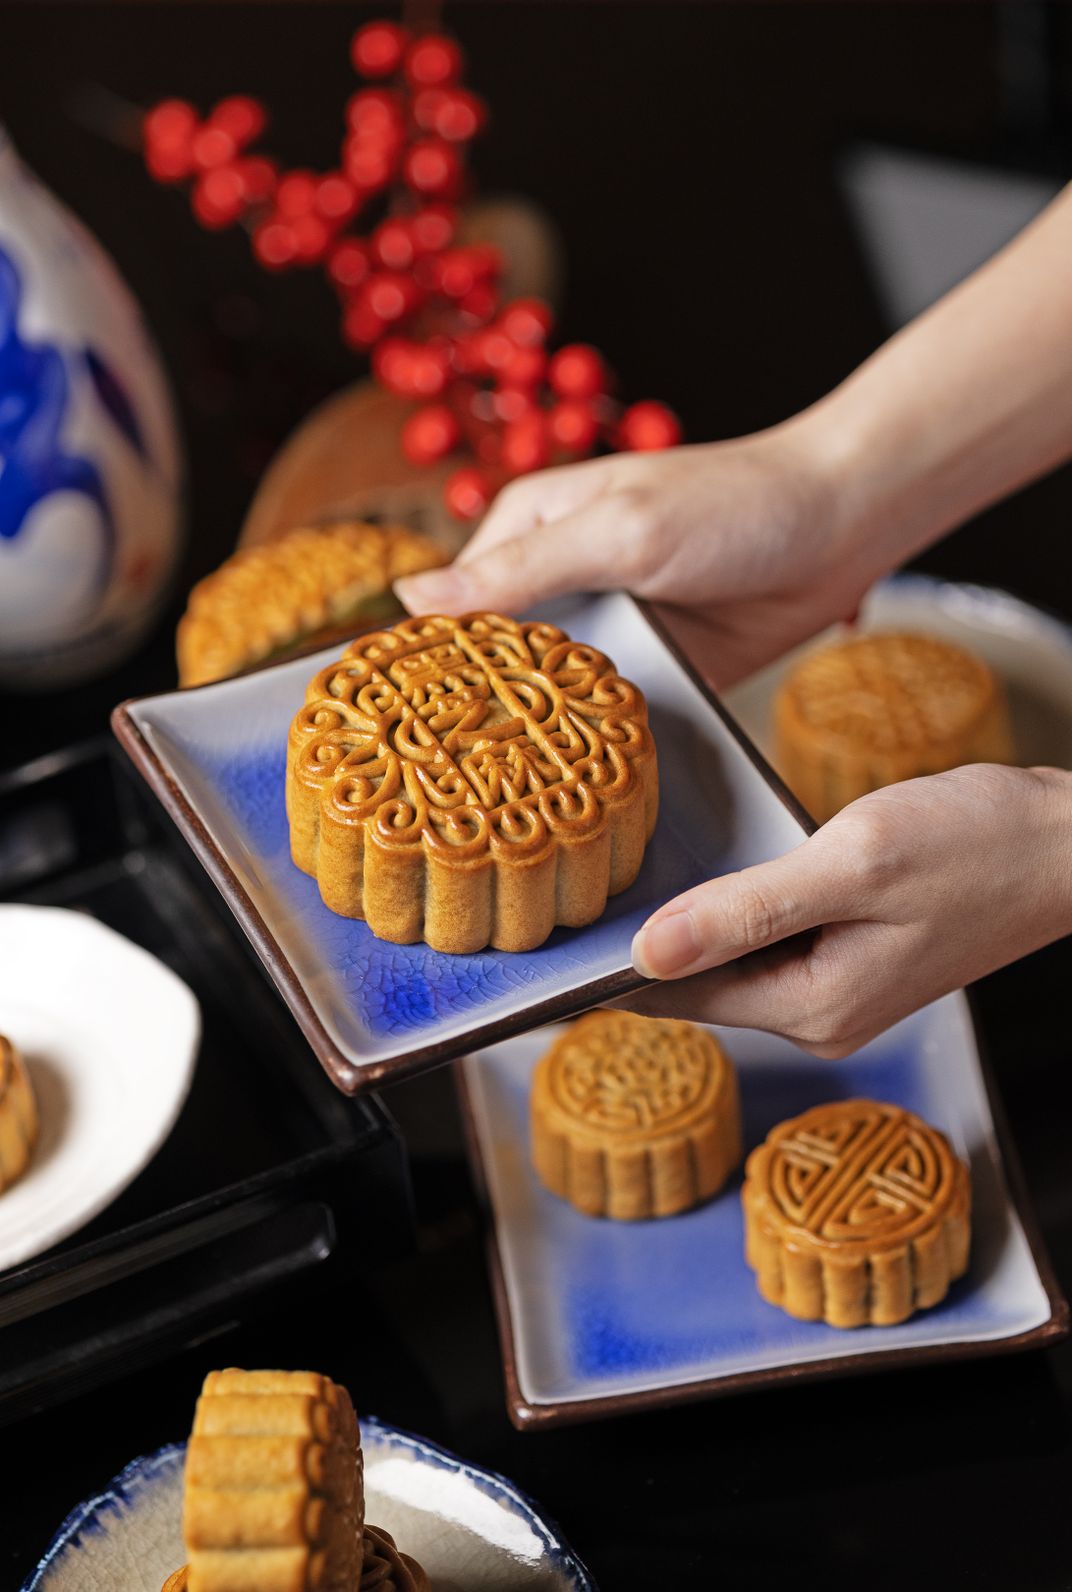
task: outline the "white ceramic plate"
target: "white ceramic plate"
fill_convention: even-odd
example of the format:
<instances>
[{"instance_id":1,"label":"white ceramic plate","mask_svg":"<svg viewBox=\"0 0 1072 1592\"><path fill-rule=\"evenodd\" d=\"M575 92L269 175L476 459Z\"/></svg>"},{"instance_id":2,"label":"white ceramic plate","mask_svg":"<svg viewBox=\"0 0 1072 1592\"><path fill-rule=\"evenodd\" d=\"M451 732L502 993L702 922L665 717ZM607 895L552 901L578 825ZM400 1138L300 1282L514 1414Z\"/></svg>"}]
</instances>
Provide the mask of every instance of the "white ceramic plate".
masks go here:
<instances>
[{"instance_id":1,"label":"white ceramic plate","mask_svg":"<svg viewBox=\"0 0 1072 1592\"><path fill-rule=\"evenodd\" d=\"M973 1244L971 1269L941 1304L896 1327L846 1331L793 1319L760 1298L744 1257L739 1174L715 1200L679 1217L632 1224L587 1218L540 1186L529 1162L528 1102L532 1069L559 1029L517 1037L462 1063L471 1147L493 1219L492 1268L506 1372L509 1414L518 1426L563 1423L777 1382L1040 1344L1064 1335L1069 1315L1037 1239L1034 1249L1010 1194L965 997L958 992L924 1009L838 1064L814 1060L783 1039L752 1031L716 1030L739 1070L746 1154L778 1122L826 1100L861 1096L901 1103L944 1130L973 1171Z\"/></svg>"},{"instance_id":2,"label":"white ceramic plate","mask_svg":"<svg viewBox=\"0 0 1072 1592\"><path fill-rule=\"evenodd\" d=\"M21 1179L0 1195L0 1271L28 1260L80 1228L107 1206L149 1162L170 1132L188 1092L196 1060L200 1029L199 1005L189 988L156 958L87 914L62 909L10 904L0 906L0 1028L25 1056L38 1105L42 1131L29 1167Z\"/></svg>"},{"instance_id":3,"label":"white ceramic plate","mask_svg":"<svg viewBox=\"0 0 1072 1592\"><path fill-rule=\"evenodd\" d=\"M229 681L125 704L115 714L116 733L219 887L335 1083L348 1093L450 1058L474 1047L573 1013L644 984L631 966L630 947L635 929L665 900L706 878L778 855L798 841L800 832L791 807L753 749L742 744L720 708L680 661L644 609L620 592L549 604L542 616L610 656L645 693L661 764L659 822L635 884L611 900L599 921L578 930L558 929L534 952L447 956L419 944L400 946L376 939L363 922L338 916L324 906L315 883L290 860L284 792L286 734L312 674L339 653L339 647Z\"/></svg>"},{"instance_id":4,"label":"white ceramic plate","mask_svg":"<svg viewBox=\"0 0 1072 1592\"><path fill-rule=\"evenodd\" d=\"M859 620L864 631L901 629L939 636L970 647L988 661L1008 691L1018 762L1072 768L1072 632L1067 625L1003 591L942 581L924 575L911 574L892 577L878 585L865 600ZM725 694L725 702L743 728L771 760L776 762L771 734L771 703L779 682L797 658L839 634L834 629L790 653Z\"/></svg>"},{"instance_id":5,"label":"white ceramic plate","mask_svg":"<svg viewBox=\"0 0 1072 1592\"><path fill-rule=\"evenodd\" d=\"M435 1445L366 1417L361 1420L367 1519L391 1533L401 1549L419 1560L430 1576L434 1592L596 1592L595 1583L552 1524L508 1480L461 1461ZM183 1446L174 1445L134 1462L98 1496L77 1507L67 1519L22 1592L159 1592L165 1578L184 1562L181 1528Z\"/></svg>"}]
</instances>

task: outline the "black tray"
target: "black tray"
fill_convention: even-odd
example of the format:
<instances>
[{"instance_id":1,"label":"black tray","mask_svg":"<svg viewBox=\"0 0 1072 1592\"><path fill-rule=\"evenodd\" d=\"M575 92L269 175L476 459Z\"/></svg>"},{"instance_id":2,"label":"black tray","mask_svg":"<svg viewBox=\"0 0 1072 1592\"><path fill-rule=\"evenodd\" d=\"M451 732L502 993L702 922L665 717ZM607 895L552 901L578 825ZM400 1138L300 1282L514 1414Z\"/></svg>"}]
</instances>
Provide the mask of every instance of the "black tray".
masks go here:
<instances>
[{"instance_id":1,"label":"black tray","mask_svg":"<svg viewBox=\"0 0 1072 1592\"><path fill-rule=\"evenodd\" d=\"M225 1329L303 1274L303 1287L318 1292L339 1266L398 1253L412 1241L411 1201L404 1150L394 1123L376 1096L347 1101L331 1086L241 942L107 740L102 737L0 776L0 898L85 910L159 957L190 985L202 1006L203 1034L192 1090L173 1132L153 1161L112 1205L76 1234L33 1261L0 1274L0 1422L14 1419Z\"/></svg>"}]
</instances>

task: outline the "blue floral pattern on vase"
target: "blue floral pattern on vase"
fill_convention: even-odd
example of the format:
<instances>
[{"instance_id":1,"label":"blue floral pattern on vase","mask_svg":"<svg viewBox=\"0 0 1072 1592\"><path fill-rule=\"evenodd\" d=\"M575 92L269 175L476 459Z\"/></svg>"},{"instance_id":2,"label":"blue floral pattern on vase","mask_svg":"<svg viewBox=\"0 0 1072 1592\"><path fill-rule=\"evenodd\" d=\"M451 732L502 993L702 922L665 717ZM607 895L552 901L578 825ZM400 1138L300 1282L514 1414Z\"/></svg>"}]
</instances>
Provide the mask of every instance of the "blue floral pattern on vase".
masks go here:
<instances>
[{"instance_id":1,"label":"blue floral pattern on vase","mask_svg":"<svg viewBox=\"0 0 1072 1592\"><path fill-rule=\"evenodd\" d=\"M97 508L101 533L101 553L97 574L98 587L103 589L109 579L115 548L115 526L100 472L91 460L65 448L61 435L70 401L70 382L64 354L54 343L25 340L18 325L22 290L20 275L9 254L0 247L0 537L10 540L20 534L32 509L46 497L60 491L74 491L88 498Z\"/></svg>"}]
</instances>

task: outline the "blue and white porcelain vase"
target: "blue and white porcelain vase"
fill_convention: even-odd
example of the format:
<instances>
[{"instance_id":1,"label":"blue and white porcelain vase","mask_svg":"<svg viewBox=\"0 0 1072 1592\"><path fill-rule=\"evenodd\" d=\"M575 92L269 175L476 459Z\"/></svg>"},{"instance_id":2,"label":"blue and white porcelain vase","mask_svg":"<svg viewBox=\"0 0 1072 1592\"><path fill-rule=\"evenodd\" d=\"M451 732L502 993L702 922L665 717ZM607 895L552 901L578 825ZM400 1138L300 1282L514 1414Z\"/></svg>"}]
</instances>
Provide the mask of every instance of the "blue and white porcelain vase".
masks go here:
<instances>
[{"instance_id":1,"label":"blue and white porcelain vase","mask_svg":"<svg viewBox=\"0 0 1072 1592\"><path fill-rule=\"evenodd\" d=\"M0 687L48 687L79 681L116 663L145 633L167 592L180 544L180 445L167 384L135 301L113 264L89 233L27 170L0 127Z\"/></svg>"}]
</instances>

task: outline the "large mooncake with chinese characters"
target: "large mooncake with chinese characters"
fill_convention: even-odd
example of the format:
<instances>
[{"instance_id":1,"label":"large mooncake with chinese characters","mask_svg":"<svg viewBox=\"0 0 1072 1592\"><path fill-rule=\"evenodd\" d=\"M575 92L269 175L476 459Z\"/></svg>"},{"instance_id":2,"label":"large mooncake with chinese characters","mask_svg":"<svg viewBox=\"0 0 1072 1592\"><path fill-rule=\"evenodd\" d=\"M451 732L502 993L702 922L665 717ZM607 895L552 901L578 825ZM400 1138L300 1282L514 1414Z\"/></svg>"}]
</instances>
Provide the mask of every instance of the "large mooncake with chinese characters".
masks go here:
<instances>
[{"instance_id":1,"label":"large mooncake with chinese characters","mask_svg":"<svg viewBox=\"0 0 1072 1592\"><path fill-rule=\"evenodd\" d=\"M975 654L945 640L912 634L866 634L810 652L787 674L774 703L778 770L811 815L823 823L855 798L894 782L975 762L1010 762L1014 752L1002 688L985 662Z\"/></svg>"},{"instance_id":2,"label":"large mooncake with chinese characters","mask_svg":"<svg viewBox=\"0 0 1072 1592\"><path fill-rule=\"evenodd\" d=\"M23 1175L30 1160L38 1134L38 1117L35 1099L27 1070L18 1049L0 1033L0 1193Z\"/></svg>"},{"instance_id":3,"label":"large mooncake with chinese characters","mask_svg":"<svg viewBox=\"0 0 1072 1592\"><path fill-rule=\"evenodd\" d=\"M674 1215L715 1195L741 1159L741 1121L736 1072L712 1033L685 1021L644 1018L621 1010L588 1013L568 1028L541 1059L534 1074L530 1105L532 1156L536 1173L547 1188L586 1214L628 1220Z\"/></svg>"},{"instance_id":4,"label":"large mooncake with chinese characters","mask_svg":"<svg viewBox=\"0 0 1072 1592\"><path fill-rule=\"evenodd\" d=\"M895 1324L943 1300L952 1282L966 1272L969 1256L971 1191L968 1166L955 1155L944 1135L904 1108L861 1098L823 1104L778 1125L748 1158L743 1195L746 1258L764 1298L800 1320L822 1320L835 1327Z\"/></svg>"},{"instance_id":5,"label":"large mooncake with chinese characters","mask_svg":"<svg viewBox=\"0 0 1072 1592\"><path fill-rule=\"evenodd\" d=\"M424 941L437 951L466 954L488 946L514 952L534 949L558 926L580 927L600 917L608 898L633 884L654 828L658 802L656 755L643 696L600 651L572 640L555 626L478 613L455 619L438 616L406 619L392 628L360 637L311 681L289 735L286 794L293 862L317 879L322 899L337 914L365 919L377 937L398 943Z\"/></svg>"}]
</instances>

